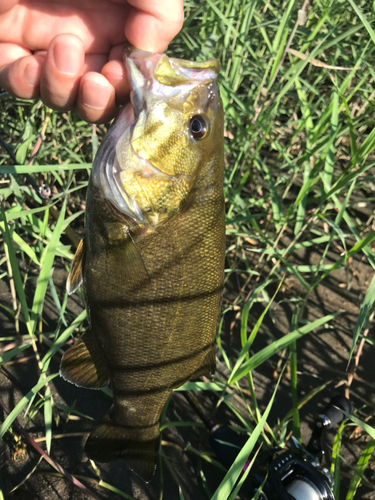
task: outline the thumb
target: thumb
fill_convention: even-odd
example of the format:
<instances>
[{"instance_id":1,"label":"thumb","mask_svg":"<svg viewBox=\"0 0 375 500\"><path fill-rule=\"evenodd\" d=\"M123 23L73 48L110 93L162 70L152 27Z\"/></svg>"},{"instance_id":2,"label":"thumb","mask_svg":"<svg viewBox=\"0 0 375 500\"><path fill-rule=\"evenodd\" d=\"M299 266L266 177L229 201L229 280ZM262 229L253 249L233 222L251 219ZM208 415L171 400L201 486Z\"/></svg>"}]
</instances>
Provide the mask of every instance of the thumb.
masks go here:
<instances>
[{"instance_id":1,"label":"thumb","mask_svg":"<svg viewBox=\"0 0 375 500\"><path fill-rule=\"evenodd\" d=\"M125 35L128 41L135 47L142 50L159 53L164 51L172 40L182 28L184 16L182 0L127 0L132 7L126 22L125 29Z\"/></svg>"}]
</instances>

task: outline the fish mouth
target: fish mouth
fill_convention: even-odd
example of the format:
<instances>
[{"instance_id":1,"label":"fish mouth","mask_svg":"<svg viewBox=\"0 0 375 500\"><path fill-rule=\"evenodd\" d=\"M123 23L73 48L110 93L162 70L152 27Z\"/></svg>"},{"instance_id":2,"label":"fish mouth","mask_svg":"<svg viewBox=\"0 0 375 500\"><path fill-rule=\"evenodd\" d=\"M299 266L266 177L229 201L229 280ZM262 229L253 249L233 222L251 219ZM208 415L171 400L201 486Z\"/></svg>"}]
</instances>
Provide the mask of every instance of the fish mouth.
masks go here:
<instances>
[{"instance_id":1,"label":"fish mouth","mask_svg":"<svg viewBox=\"0 0 375 500\"><path fill-rule=\"evenodd\" d=\"M182 101L190 91L199 84L204 82L206 85L217 80L217 77L220 70L220 62L215 59L210 59L206 61L189 61L176 58L171 58L166 55L144 51L127 44L124 48L124 63L128 80L131 88L130 97L131 102L135 119L137 119L140 113L147 108L147 96L150 94L156 94L161 98L167 99L171 97L175 97L180 93Z\"/></svg>"}]
</instances>

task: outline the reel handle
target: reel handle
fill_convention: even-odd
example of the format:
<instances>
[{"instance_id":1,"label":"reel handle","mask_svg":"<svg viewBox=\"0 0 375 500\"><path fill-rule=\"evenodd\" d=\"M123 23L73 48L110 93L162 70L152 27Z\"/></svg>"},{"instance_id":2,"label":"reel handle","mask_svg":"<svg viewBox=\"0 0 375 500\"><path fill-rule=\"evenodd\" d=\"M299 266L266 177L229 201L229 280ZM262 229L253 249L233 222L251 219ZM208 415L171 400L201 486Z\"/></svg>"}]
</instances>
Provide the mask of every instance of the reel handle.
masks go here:
<instances>
[{"instance_id":1,"label":"reel handle","mask_svg":"<svg viewBox=\"0 0 375 500\"><path fill-rule=\"evenodd\" d=\"M329 429L338 424L345 418L345 414L342 412L344 411L350 415L353 411L353 406L350 400L341 395L337 395L332 398L330 402L320 415L327 418L330 422L324 426L325 429Z\"/></svg>"},{"instance_id":2,"label":"reel handle","mask_svg":"<svg viewBox=\"0 0 375 500\"><path fill-rule=\"evenodd\" d=\"M322 435L325 430L330 429L341 422L345 416L344 411L350 415L353 411L353 406L350 400L340 395L335 395L323 411L319 415L315 422L313 432L310 440L306 447L306 450L314 455L318 456L322 451L322 446L321 441Z\"/></svg>"}]
</instances>

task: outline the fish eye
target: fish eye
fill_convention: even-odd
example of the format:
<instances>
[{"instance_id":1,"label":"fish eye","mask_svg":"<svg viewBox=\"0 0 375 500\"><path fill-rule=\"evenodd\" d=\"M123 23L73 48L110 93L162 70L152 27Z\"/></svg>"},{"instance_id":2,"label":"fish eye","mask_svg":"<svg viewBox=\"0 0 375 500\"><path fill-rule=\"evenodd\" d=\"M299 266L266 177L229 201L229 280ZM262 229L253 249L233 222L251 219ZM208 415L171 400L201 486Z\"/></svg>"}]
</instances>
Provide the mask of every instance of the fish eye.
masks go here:
<instances>
[{"instance_id":1,"label":"fish eye","mask_svg":"<svg viewBox=\"0 0 375 500\"><path fill-rule=\"evenodd\" d=\"M197 140L204 138L207 134L209 129L208 125L202 115L194 115L190 120L190 126L189 124L190 131L194 139Z\"/></svg>"}]
</instances>

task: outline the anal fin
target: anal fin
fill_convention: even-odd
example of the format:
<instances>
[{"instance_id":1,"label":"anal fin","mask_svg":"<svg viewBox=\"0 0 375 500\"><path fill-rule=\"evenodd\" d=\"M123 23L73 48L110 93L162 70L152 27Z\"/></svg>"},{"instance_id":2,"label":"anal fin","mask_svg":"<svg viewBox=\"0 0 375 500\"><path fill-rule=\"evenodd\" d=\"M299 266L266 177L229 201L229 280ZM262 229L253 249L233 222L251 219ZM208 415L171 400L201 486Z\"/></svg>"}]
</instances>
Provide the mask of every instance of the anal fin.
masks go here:
<instances>
[{"instance_id":1,"label":"anal fin","mask_svg":"<svg viewBox=\"0 0 375 500\"><path fill-rule=\"evenodd\" d=\"M83 238L79 244L74 257L69 275L67 280L66 287L69 295L75 292L77 288L81 285L83 278L83 266L86 249L85 242Z\"/></svg>"},{"instance_id":2,"label":"anal fin","mask_svg":"<svg viewBox=\"0 0 375 500\"><path fill-rule=\"evenodd\" d=\"M60 367L60 375L69 382L81 387L93 389L99 389L108 385L109 381L108 369L101 351L96 339L89 329L78 341L64 353Z\"/></svg>"}]
</instances>

